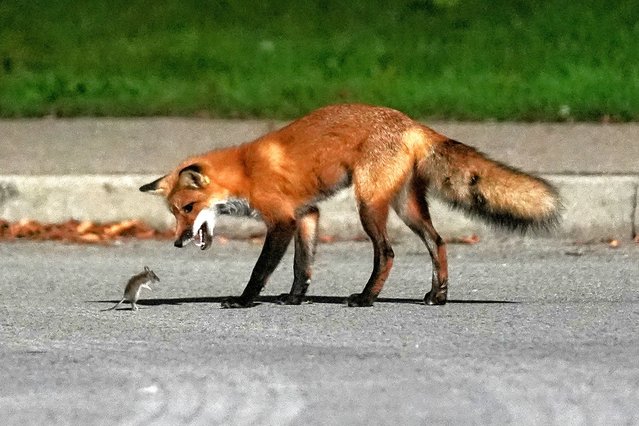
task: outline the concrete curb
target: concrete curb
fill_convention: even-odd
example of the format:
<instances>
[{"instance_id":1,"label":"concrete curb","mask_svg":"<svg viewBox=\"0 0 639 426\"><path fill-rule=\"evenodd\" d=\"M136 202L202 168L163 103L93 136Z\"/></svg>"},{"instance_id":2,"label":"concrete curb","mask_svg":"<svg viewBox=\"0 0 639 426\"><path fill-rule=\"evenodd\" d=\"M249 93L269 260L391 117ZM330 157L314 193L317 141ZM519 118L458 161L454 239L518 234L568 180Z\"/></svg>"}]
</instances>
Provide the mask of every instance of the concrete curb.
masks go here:
<instances>
[{"instance_id":1,"label":"concrete curb","mask_svg":"<svg viewBox=\"0 0 639 426\"><path fill-rule=\"evenodd\" d=\"M173 226L173 218L168 212L161 198L140 193L137 187L157 178L157 175L65 175L31 176L9 175L0 176L0 218L11 221L27 218L45 222L59 222L74 219L108 222L135 218L140 219L159 229L165 229ZM639 232L639 210L638 206L639 176L631 175L574 176L568 175L543 175L559 189L565 208L560 229L552 237L582 241L588 241L612 238L624 240L631 238ZM344 240L363 236L351 192L344 191L333 198L320 204L321 212L320 231L322 235ZM453 237L472 234L483 236L503 235L446 207L443 203L433 200L431 209L435 226L444 237ZM218 232L232 238L244 238L264 233L263 224L252 220L225 218L219 225ZM392 237L397 240L412 238L412 234L394 214L389 221L389 230Z\"/></svg>"}]
</instances>

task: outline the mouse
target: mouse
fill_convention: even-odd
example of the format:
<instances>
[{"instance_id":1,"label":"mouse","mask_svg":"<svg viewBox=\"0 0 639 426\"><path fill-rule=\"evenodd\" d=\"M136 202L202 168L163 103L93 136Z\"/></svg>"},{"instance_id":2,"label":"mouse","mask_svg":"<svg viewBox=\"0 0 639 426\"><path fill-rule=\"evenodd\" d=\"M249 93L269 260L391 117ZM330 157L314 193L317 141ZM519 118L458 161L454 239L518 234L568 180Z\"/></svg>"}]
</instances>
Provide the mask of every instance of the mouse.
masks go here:
<instances>
[{"instance_id":1,"label":"mouse","mask_svg":"<svg viewBox=\"0 0 639 426\"><path fill-rule=\"evenodd\" d=\"M159 278L152 270L145 266L144 271L133 276L129 280L125 288L123 297L117 304L110 308L102 310L105 311L114 310L126 301L130 302L132 306L132 310L136 311L139 309L136 303L138 301L142 288L152 290L149 284L153 282L160 282Z\"/></svg>"}]
</instances>

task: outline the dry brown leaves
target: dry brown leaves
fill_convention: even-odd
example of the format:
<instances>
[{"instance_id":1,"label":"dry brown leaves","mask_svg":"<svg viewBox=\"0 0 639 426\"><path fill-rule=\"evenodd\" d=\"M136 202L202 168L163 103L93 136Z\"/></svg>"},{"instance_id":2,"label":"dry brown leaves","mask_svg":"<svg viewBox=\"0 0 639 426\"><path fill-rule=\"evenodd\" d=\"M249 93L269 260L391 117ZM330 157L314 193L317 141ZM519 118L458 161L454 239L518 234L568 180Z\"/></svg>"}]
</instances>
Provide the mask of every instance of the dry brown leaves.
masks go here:
<instances>
[{"instance_id":1,"label":"dry brown leaves","mask_svg":"<svg viewBox=\"0 0 639 426\"><path fill-rule=\"evenodd\" d=\"M138 220L126 220L121 222L98 224L88 221L71 220L60 224L47 224L32 220L24 219L13 223L0 219L0 240L13 240L60 241L70 243L106 244L125 239L170 239L173 235L172 231L159 231Z\"/></svg>"}]
</instances>

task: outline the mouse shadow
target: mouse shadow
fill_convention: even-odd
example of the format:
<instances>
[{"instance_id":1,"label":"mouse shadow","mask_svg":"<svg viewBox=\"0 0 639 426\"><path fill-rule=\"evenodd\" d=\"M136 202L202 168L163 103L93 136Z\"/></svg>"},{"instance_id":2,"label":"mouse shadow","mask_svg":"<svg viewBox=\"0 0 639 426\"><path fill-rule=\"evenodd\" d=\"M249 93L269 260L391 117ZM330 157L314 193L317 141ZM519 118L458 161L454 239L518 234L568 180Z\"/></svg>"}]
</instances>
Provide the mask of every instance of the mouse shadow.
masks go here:
<instances>
[{"instance_id":1,"label":"mouse shadow","mask_svg":"<svg viewBox=\"0 0 639 426\"><path fill-rule=\"evenodd\" d=\"M136 305L143 306L175 305L205 303L210 304L219 304L226 300L229 296L220 296L218 297L195 297L173 298L163 298L138 300ZM347 296L322 296L313 295L306 296L304 304L327 304L346 305ZM463 300L459 299L447 300L447 304L517 304L522 302L507 300L496 300L474 299ZM380 297L374 302L377 304L407 304L424 305L423 299L411 298L398 298ZM255 304L280 304L280 296L261 296L255 299ZM87 303L94 303L115 304L119 300L94 300ZM132 308L124 306L124 307L116 310L131 310Z\"/></svg>"}]
</instances>

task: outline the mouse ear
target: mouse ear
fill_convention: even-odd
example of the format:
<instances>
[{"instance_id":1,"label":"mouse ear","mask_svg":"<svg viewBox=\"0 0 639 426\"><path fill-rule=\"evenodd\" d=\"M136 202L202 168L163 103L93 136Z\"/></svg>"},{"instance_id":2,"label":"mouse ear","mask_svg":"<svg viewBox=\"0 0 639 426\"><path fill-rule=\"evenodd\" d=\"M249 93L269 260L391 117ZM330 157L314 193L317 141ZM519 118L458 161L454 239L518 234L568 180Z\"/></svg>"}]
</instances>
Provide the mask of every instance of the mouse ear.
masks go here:
<instances>
[{"instance_id":1,"label":"mouse ear","mask_svg":"<svg viewBox=\"0 0 639 426\"><path fill-rule=\"evenodd\" d=\"M144 266L145 273L146 272L150 272L150 268L149 270L148 266Z\"/></svg>"},{"instance_id":2,"label":"mouse ear","mask_svg":"<svg viewBox=\"0 0 639 426\"><path fill-rule=\"evenodd\" d=\"M138 189L142 192L148 192L153 194L162 195L166 195L168 192L168 182L166 181L167 175L159 178L154 181L144 185Z\"/></svg>"}]
</instances>

